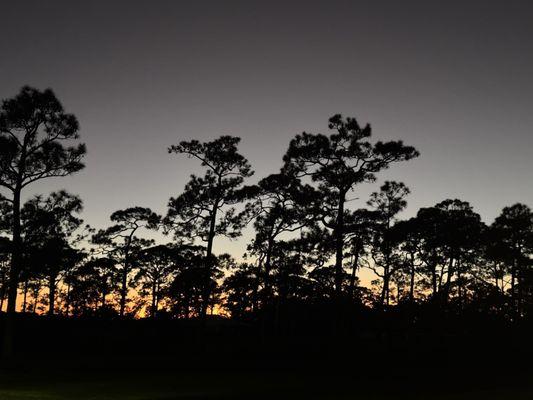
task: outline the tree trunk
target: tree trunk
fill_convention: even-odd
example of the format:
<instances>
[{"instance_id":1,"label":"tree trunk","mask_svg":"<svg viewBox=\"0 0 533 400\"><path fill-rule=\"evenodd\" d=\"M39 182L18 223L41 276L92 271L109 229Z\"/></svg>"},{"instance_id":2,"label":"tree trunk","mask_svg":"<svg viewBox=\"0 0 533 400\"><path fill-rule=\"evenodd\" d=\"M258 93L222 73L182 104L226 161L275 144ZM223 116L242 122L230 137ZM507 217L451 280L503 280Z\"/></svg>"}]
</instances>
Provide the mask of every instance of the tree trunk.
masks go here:
<instances>
[{"instance_id":1,"label":"tree trunk","mask_svg":"<svg viewBox=\"0 0 533 400\"><path fill-rule=\"evenodd\" d=\"M70 294L71 286L70 281L67 285L66 302L65 307L66 311L66 315L68 318L70 311Z\"/></svg>"},{"instance_id":2,"label":"tree trunk","mask_svg":"<svg viewBox=\"0 0 533 400\"><path fill-rule=\"evenodd\" d=\"M448 303L451 286L451 279L454 273L454 262L455 260L453 256L450 256L447 273L445 286L444 289L444 293L442 297L444 304Z\"/></svg>"},{"instance_id":3,"label":"tree trunk","mask_svg":"<svg viewBox=\"0 0 533 400\"><path fill-rule=\"evenodd\" d=\"M433 296L431 296L435 299L437 295L438 288L437 287L437 277L436 264L432 264L431 269L432 284Z\"/></svg>"},{"instance_id":4,"label":"tree trunk","mask_svg":"<svg viewBox=\"0 0 533 400\"><path fill-rule=\"evenodd\" d=\"M388 265L387 264L384 268L383 279L383 285L381 294L380 299L380 304L381 306L388 305L388 295L390 283L390 274Z\"/></svg>"},{"instance_id":5,"label":"tree trunk","mask_svg":"<svg viewBox=\"0 0 533 400\"><path fill-rule=\"evenodd\" d=\"M517 308L516 305L516 276L517 274L516 259L514 259L511 271L511 297L512 311L513 315L516 315Z\"/></svg>"},{"instance_id":6,"label":"tree trunk","mask_svg":"<svg viewBox=\"0 0 533 400\"><path fill-rule=\"evenodd\" d=\"M106 303L106 294L107 294L105 289L102 289L102 300L101 298L102 303L101 305L102 309L105 307Z\"/></svg>"},{"instance_id":7,"label":"tree trunk","mask_svg":"<svg viewBox=\"0 0 533 400\"><path fill-rule=\"evenodd\" d=\"M25 313L26 313L27 307L27 302L28 284L28 280L30 279L26 278L24 282L23 301L22 312Z\"/></svg>"},{"instance_id":8,"label":"tree trunk","mask_svg":"<svg viewBox=\"0 0 533 400\"><path fill-rule=\"evenodd\" d=\"M129 258L129 254L133 232L132 233L127 240L126 245L124 263L121 279L120 303L120 309L119 313L120 317L124 317L126 305L127 299L127 294L128 290L127 285L127 279L129 272L129 264L130 262Z\"/></svg>"},{"instance_id":9,"label":"tree trunk","mask_svg":"<svg viewBox=\"0 0 533 400\"><path fill-rule=\"evenodd\" d=\"M121 279L121 289L120 304L120 308L119 313L120 317L123 317L125 313L126 302L127 294L127 281L128 271L127 262L126 262L123 269Z\"/></svg>"},{"instance_id":10,"label":"tree trunk","mask_svg":"<svg viewBox=\"0 0 533 400\"><path fill-rule=\"evenodd\" d=\"M54 315L55 300L56 284L56 277L54 274L50 274L48 278L49 280L48 284L49 292L49 304L48 315L50 316Z\"/></svg>"},{"instance_id":11,"label":"tree trunk","mask_svg":"<svg viewBox=\"0 0 533 400\"><path fill-rule=\"evenodd\" d=\"M157 311L156 297L157 295L156 282L154 281L152 285L152 298L151 305L150 316L151 318L155 318Z\"/></svg>"},{"instance_id":12,"label":"tree trunk","mask_svg":"<svg viewBox=\"0 0 533 400\"><path fill-rule=\"evenodd\" d=\"M201 318L205 320L207 314L209 303L209 299L211 295L211 285L212 263L213 263L212 256L213 243L215 235L216 224L216 220L218 208L218 201L216 201L213 207L211 214L209 231L206 252L206 266L205 281L202 296L201 314Z\"/></svg>"},{"instance_id":13,"label":"tree trunk","mask_svg":"<svg viewBox=\"0 0 533 400\"><path fill-rule=\"evenodd\" d=\"M17 294L18 290L18 281L21 268L22 258L21 218L20 213L20 202L22 186L20 178L13 192L12 225L12 247L10 268L9 275L9 282L7 304L7 315L5 321L2 349L2 353L5 358L12 358L14 351L14 330Z\"/></svg>"},{"instance_id":14,"label":"tree trunk","mask_svg":"<svg viewBox=\"0 0 533 400\"><path fill-rule=\"evenodd\" d=\"M271 294L271 283L270 278L271 264L272 252L274 244L274 239L270 236L267 242L267 248L265 262L264 290L263 303L263 307L269 301Z\"/></svg>"},{"instance_id":15,"label":"tree trunk","mask_svg":"<svg viewBox=\"0 0 533 400\"><path fill-rule=\"evenodd\" d=\"M338 212L335 228L333 233L335 241L335 294L338 300L340 298L342 293L343 259L344 237L344 212L345 198L346 194L345 191L341 191L339 195L339 199Z\"/></svg>"},{"instance_id":16,"label":"tree trunk","mask_svg":"<svg viewBox=\"0 0 533 400\"><path fill-rule=\"evenodd\" d=\"M18 288L18 280L21 268L22 256L22 246L20 212L21 185L19 184L13 194L13 205L12 212L13 216L12 227L12 246L11 263L9 277L9 283L8 298L7 313L16 313L16 304Z\"/></svg>"},{"instance_id":17,"label":"tree trunk","mask_svg":"<svg viewBox=\"0 0 533 400\"><path fill-rule=\"evenodd\" d=\"M409 298L411 303L415 302L414 301L415 278L415 266L414 255L412 252L410 255L411 260L410 271L410 279Z\"/></svg>"},{"instance_id":18,"label":"tree trunk","mask_svg":"<svg viewBox=\"0 0 533 400\"><path fill-rule=\"evenodd\" d=\"M350 294L350 299L353 299L354 295L355 287L356 275L358 267L359 255L361 250L360 247L362 247L359 240L357 243L355 247L354 258L350 280L349 292Z\"/></svg>"},{"instance_id":19,"label":"tree trunk","mask_svg":"<svg viewBox=\"0 0 533 400\"><path fill-rule=\"evenodd\" d=\"M459 307L462 308L463 296L462 284L461 280L462 280L460 268L458 266L457 271L457 279L458 295L458 299Z\"/></svg>"},{"instance_id":20,"label":"tree trunk","mask_svg":"<svg viewBox=\"0 0 533 400\"><path fill-rule=\"evenodd\" d=\"M32 309L32 313L35 314L40 292L40 287L41 283L39 281L39 286L36 287L32 295L33 299Z\"/></svg>"}]
</instances>

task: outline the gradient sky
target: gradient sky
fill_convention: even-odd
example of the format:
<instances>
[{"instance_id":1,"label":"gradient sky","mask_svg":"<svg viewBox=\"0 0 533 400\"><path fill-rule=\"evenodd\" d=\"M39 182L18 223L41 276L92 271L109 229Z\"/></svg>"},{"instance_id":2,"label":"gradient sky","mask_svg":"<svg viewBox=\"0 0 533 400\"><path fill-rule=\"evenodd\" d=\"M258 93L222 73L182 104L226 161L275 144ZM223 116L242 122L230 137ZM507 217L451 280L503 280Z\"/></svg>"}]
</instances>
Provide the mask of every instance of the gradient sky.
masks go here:
<instances>
[{"instance_id":1,"label":"gradient sky","mask_svg":"<svg viewBox=\"0 0 533 400\"><path fill-rule=\"evenodd\" d=\"M106 226L110 214L118 209L141 204L163 213L169 197L180 193L190 172L198 171L198 163L166 152L168 146L184 139L208 140L225 133L242 137L242 153L248 157L257 172L252 181L278 170L289 140L300 131L327 132L327 118L338 112L372 124L376 139L401 139L421 150L421 157L380 175L378 184L360 188L353 206L363 206L369 193L385 179L403 180L412 190L405 216L413 215L419 207L430 206L448 197L470 201L486 222L491 222L504 206L520 201L533 206L533 96L533 1L373 1L278 1L211 1L81 2L67 1L3 2L0 6L0 98L13 97L24 83L40 88L52 87L67 110L80 119L82 140L88 145L87 169L74 176L31 187L27 194L65 188L85 199L85 220L98 228ZM245 240L231 244L221 239L215 243L218 251L229 250L237 256L244 251Z\"/></svg>"}]
</instances>

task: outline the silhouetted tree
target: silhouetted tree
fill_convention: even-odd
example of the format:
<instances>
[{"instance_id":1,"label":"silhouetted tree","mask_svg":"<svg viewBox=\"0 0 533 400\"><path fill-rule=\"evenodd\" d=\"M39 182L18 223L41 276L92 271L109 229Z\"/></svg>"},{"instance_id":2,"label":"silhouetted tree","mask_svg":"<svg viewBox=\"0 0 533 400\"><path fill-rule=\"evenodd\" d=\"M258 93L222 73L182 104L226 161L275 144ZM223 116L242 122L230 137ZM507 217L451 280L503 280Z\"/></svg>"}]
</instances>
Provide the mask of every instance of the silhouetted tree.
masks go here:
<instances>
[{"instance_id":1,"label":"silhouetted tree","mask_svg":"<svg viewBox=\"0 0 533 400\"><path fill-rule=\"evenodd\" d=\"M237 213L234 206L246 199L249 190L242 186L245 178L250 177L253 173L247 160L239 153L237 148L240 138L229 136L223 136L210 142L201 143L195 140L181 142L168 148L169 153L185 154L201 161L202 166L206 168L206 173L201 177L192 174L181 195L169 200L166 224L172 230L178 238L187 237L192 239L199 238L206 243L205 267L208 271L204 274L206 282L202 297L204 304L201 315L206 315L212 289L211 280L211 271L214 260L213 255L213 241L218 234L232 238L238 237L245 222L245 213Z\"/></svg>"},{"instance_id":2,"label":"silhouetted tree","mask_svg":"<svg viewBox=\"0 0 533 400\"><path fill-rule=\"evenodd\" d=\"M448 302L453 283L457 286L459 299L463 294L464 284L463 286L464 270L471 261L472 252L477 248L481 248L481 236L484 228L479 215L475 213L469 203L455 199L456 200L444 200L433 207L420 209L416 218L421 241L419 256L422 262L420 270L422 274L429 278L432 296L435 300L438 294L441 301ZM455 283L451 280L455 277Z\"/></svg>"},{"instance_id":3,"label":"silhouetted tree","mask_svg":"<svg viewBox=\"0 0 533 400\"><path fill-rule=\"evenodd\" d=\"M72 268L84 256L72 246L84 238L83 234L77 230L82 226L83 222L77 215L82 211L82 202L80 198L63 191L54 192L47 197L36 196L28 201L22 209L22 220L23 246L27 262L26 269L35 273L46 277L49 293L48 302L49 306L48 315L54 314L56 291L62 272Z\"/></svg>"},{"instance_id":4,"label":"silhouetted tree","mask_svg":"<svg viewBox=\"0 0 533 400\"><path fill-rule=\"evenodd\" d=\"M65 113L62 105L50 88L42 91L26 86L14 97L3 101L0 110L0 186L8 191L12 196L8 199L12 207L12 255L9 281L8 312L15 313L19 273L22 267L21 211L21 194L24 188L36 181L52 177L66 176L81 170L84 166L81 161L86 151L85 145L66 146L67 143L78 138L78 121L74 115Z\"/></svg>"},{"instance_id":5,"label":"silhouetted tree","mask_svg":"<svg viewBox=\"0 0 533 400\"><path fill-rule=\"evenodd\" d=\"M288 151L284 157L285 169L296 172L299 176L311 176L312 180L318 183L318 188L322 202L322 221L326 227L332 231L332 238L335 244L335 285L337 297L341 295L345 239L345 223L347 195L357 184L374 181L376 173L387 168L393 163L412 159L420 155L412 146L406 146L400 141L383 142L379 141L373 144L367 140L371 135L370 124L361 128L355 118L343 119L341 115L336 115L329 119L329 128L336 133L329 135L304 133L295 137L291 142Z\"/></svg>"},{"instance_id":6,"label":"silhouetted tree","mask_svg":"<svg viewBox=\"0 0 533 400\"><path fill-rule=\"evenodd\" d=\"M11 251L10 247L12 242L6 237L0 236L0 311L3 311L4 302L6 298L8 289L8 279L9 271L10 255Z\"/></svg>"},{"instance_id":7,"label":"silhouetted tree","mask_svg":"<svg viewBox=\"0 0 533 400\"><path fill-rule=\"evenodd\" d=\"M533 247L533 213L529 207L523 204L518 203L512 206L504 208L491 227L492 231L497 235L500 240L500 258L506 260L511 276L511 284L510 291L514 309L516 313L520 314L522 302L522 280L530 267L532 263Z\"/></svg>"},{"instance_id":8,"label":"silhouetted tree","mask_svg":"<svg viewBox=\"0 0 533 400\"><path fill-rule=\"evenodd\" d=\"M223 274L219 266L221 257L224 258L224 255L215 258L210 270L205 268L205 249L199 246L185 246L181 245L179 249L179 256L176 263L176 271L172 281L166 291L166 297L168 298L172 314L179 317L188 318L196 316L201 317L203 312L213 305L214 297L211 295L209 304L205 305L203 299L206 284L210 285L209 291L215 292L217 284L216 280L222 278Z\"/></svg>"},{"instance_id":9,"label":"silhouetted tree","mask_svg":"<svg viewBox=\"0 0 533 400\"><path fill-rule=\"evenodd\" d=\"M106 297L118 288L121 276L117 267L117 260L109 257L92 257L77 268L74 274L68 277L67 284L71 287L69 302L74 302L78 313L83 313L87 311L83 305L83 299L85 298L88 304L93 303L95 312L99 308L104 315L110 308L107 303Z\"/></svg>"},{"instance_id":10,"label":"silhouetted tree","mask_svg":"<svg viewBox=\"0 0 533 400\"><path fill-rule=\"evenodd\" d=\"M387 181L380 187L380 192L373 192L368 203L375 211L376 220L374 225L373 240L371 253L373 262L370 264L370 268L382 279L382 287L380 299L380 305L390 305L390 284L394 273L402 267L401 256L395 248L391 230L398 214L408 205L405 199L410 192L408 188L401 182Z\"/></svg>"},{"instance_id":11,"label":"silhouetted tree","mask_svg":"<svg viewBox=\"0 0 533 400\"><path fill-rule=\"evenodd\" d=\"M177 264L181 262L181 255L179 249L170 245L158 245L142 250L137 257L138 265L134 280L139 282L143 291L148 291L151 299L150 304L149 313L152 318L157 316L158 307L161 300L162 294L167 288L171 278L177 269Z\"/></svg>"},{"instance_id":12,"label":"silhouetted tree","mask_svg":"<svg viewBox=\"0 0 533 400\"><path fill-rule=\"evenodd\" d=\"M345 256L349 257L348 264L352 266L349 280L348 298L354 299L358 279L357 272L360 267L361 261L367 253L367 247L371 244L376 220L376 216L374 212L366 209L358 209L354 211L346 213L345 220L346 227L345 231L347 251Z\"/></svg>"},{"instance_id":13,"label":"silhouetted tree","mask_svg":"<svg viewBox=\"0 0 533 400\"><path fill-rule=\"evenodd\" d=\"M395 247L399 250L401 254L400 267L397 273L404 275L404 282L407 282L408 288L408 299L411 304L415 301L416 276L420 266L419 253L422 240L417 218L412 218L408 220L398 221L391 230L390 235Z\"/></svg>"},{"instance_id":14,"label":"silhouetted tree","mask_svg":"<svg viewBox=\"0 0 533 400\"><path fill-rule=\"evenodd\" d=\"M276 240L282 234L297 231L313 222L315 217L310 208L319 201L315 196L315 190L308 185L303 185L298 178L281 173L267 176L261 180L254 189L255 193L254 200L247 205L249 212L255 217L254 226L256 233L254 240L248 247L249 252L258 256L259 264L263 267L260 276L263 283L263 301L267 301L271 295L271 272L273 267L272 258Z\"/></svg>"},{"instance_id":15,"label":"silhouetted tree","mask_svg":"<svg viewBox=\"0 0 533 400\"><path fill-rule=\"evenodd\" d=\"M127 302L129 276L131 272L134 257L145 247L153 242L134 235L142 228L153 229L157 229L160 220L159 216L148 208L138 207L132 207L122 210L115 211L110 218L115 224L104 230L98 231L92 238L92 243L106 247L107 253L113 253L114 256L119 258L122 265L120 283L120 300L119 313L121 317L124 316Z\"/></svg>"},{"instance_id":16,"label":"silhouetted tree","mask_svg":"<svg viewBox=\"0 0 533 400\"><path fill-rule=\"evenodd\" d=\"M246 263L239 265L234 273L230 275L225 279L222 287L226 295L225 306L229 311L232 317L237 318L243 318L247 313L256 311L258 292L258 270L256 266Z\"/></svg>"}]
</instances>

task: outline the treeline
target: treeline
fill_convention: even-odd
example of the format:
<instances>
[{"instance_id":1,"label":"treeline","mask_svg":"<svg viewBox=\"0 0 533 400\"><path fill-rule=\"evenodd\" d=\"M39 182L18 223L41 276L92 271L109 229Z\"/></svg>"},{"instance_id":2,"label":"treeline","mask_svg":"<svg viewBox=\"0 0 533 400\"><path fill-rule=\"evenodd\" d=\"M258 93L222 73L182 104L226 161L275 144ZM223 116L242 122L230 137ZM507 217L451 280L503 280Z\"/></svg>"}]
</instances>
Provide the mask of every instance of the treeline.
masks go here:
<instances>
[{"instance_id":1,"label":"treeline","mask_svg":"<svg viewBox=\"0 0 533 400\"><path fill-rule=\"evenodd\" d=\"M68 316L140 316L166 318L204 318L211 313L226 314L237 319L259 319L265 309L276 318L285 307L323 305L336 309L349 305L361 309L385 311L398 306L428 304L459 313L465 310L497 315L512 321L529 316L533 309L533 213L527 205L519 203L506 207L491 225L486 225L468 202L447 198L434 206L420 209L414 218L402 221L398 216L407 205L409 189L403 182L385 181L369 197L366 208L350 208L350 197L360 184L376 181L379 172L420 155L416 149L399 141L371 141L371 127L337 114L329 119L329 134L302 133L291 140L279 172L260 179L257 184L250 184L252 165L238 150L239 138L224 135L210 142L184 141L168 148L169 153L195 159L204 169L203 175L191 175L182 193L169 199L166 215L160 215L143 206L114 211L109 228L96 231L81 219L82 199L65 191L36 195L23 203L20 197L34 181L74 174L83 168L84 145L79 143L78 123L74 115L66 113L52 91L24 87L19 94L2 102L0 118L0 232L0 307L13 314L17 308L26 313L44 313ZM255 230L241 263L214 245L216 237L237 238L248 224ZM360 284L359 276L361 269L370 269L376 278L369 287ZM169 236L169 244L159 244L150 239L150 231L159 231Z\"/></svg>"}]
</instances>

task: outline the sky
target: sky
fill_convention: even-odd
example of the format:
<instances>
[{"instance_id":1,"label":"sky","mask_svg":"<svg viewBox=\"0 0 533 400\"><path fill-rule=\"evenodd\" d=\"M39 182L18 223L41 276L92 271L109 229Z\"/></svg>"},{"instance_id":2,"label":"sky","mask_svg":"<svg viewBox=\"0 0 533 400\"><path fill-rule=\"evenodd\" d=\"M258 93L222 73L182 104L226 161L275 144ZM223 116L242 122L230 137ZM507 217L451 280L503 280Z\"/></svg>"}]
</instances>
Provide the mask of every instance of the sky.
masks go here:
<instances>
[{"instance_id":1,"label":"sky","mask_svg":"<svg viewBox=\"0 0 533 400\"><path fill-rule=\"evenodd\" d=\"M290 139L302 131L327 133L327 119L337 113L357 118L360 123L371 123L375 140L401 139L420 150L421 157L380 174L376 183L355 189L353 207L364 206L370 192L386 179L402 180L412 190L404 217L413 216L420 207L431 206L449 197L469 201L486 222L491 222L505 206L521 201L533 207L533 132L533 3L529 1L330 1L101 1L81 2L65 1L3 2L0 6L0 99L14 96L22 85L53 89L67 111L75 114L80 121L82 141L87 144L86 168L75 176L47 181L29 188L25 196L64 188L84 198L84 220L99 229L108 226L111 212L138 204L164 214L169 197L180 194L190 174L201 171L196 161L167 153L167 147L186 139L211 140L225 133L242 137L241 150L257 171L249 184L279 169ZM241 255L251 234L249 229L238 243L217 238L214 251Z\"/></svg>"}]
</instances>

